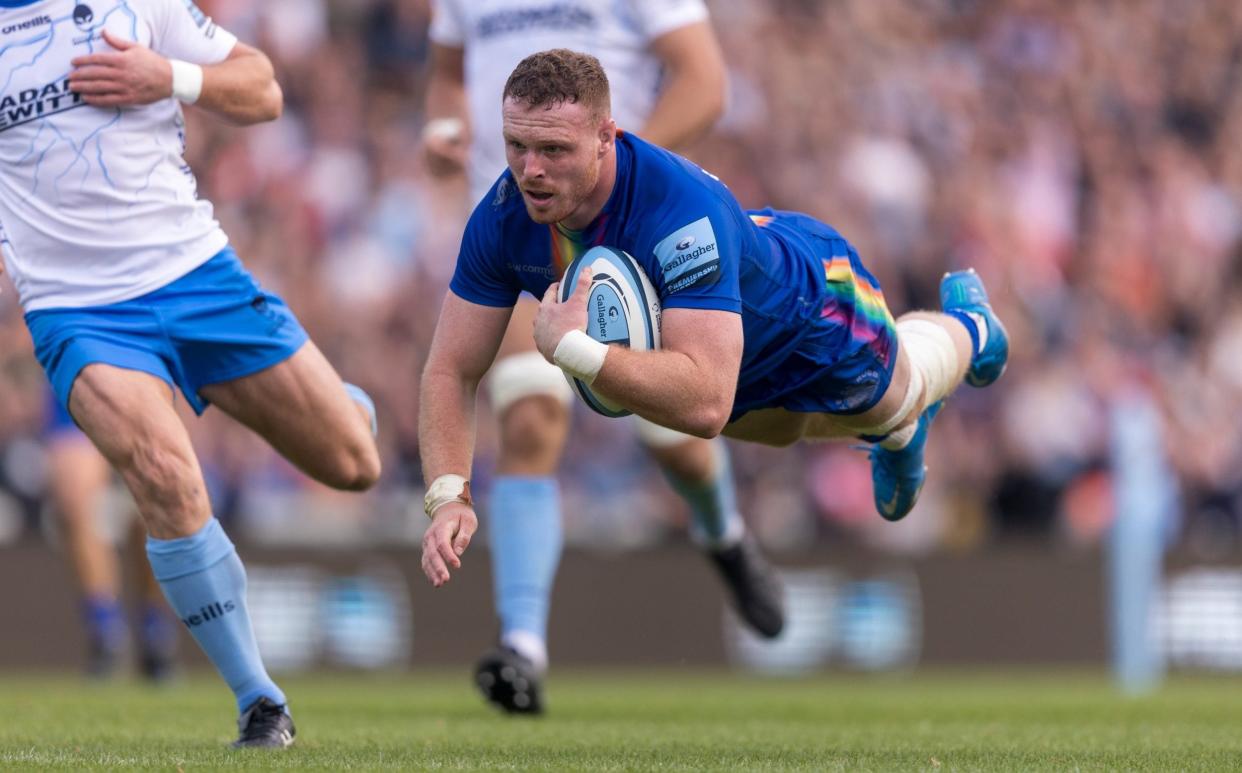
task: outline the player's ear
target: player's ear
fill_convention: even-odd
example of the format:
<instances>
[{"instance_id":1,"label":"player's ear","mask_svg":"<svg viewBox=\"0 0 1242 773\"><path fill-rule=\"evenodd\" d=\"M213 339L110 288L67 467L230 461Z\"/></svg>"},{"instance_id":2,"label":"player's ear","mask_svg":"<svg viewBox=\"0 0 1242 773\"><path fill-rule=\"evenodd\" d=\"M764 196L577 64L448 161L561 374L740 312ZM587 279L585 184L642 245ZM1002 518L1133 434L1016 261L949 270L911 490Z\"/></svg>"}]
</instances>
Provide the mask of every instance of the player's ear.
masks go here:
<instances>
[{"instance_id":1,"label":"player's ear","mask_svg":"<svg viewBox=\"0 0 1242 773\"><path fill-rule=\"evenodd\" d=\"M611 149L615 141L617 131L615 121L610 116L605 116L602 120L600 124L598 137L600 142L599 152L599 156L602 157Z\"/></svg>"}]
</instances>

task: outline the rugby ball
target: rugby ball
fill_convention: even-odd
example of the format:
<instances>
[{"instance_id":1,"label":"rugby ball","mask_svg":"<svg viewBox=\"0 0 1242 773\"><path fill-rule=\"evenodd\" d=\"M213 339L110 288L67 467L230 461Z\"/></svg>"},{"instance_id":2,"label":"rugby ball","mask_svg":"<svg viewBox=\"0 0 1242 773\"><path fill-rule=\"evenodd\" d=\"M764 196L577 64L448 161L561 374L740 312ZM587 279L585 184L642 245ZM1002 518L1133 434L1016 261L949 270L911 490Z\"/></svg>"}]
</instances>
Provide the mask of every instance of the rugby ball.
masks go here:
<instances>
[{"instance_id":1,"label":"rugby ball","mask_svg":"<svg viewBox=\"0 0 1242 773\"><path fill-rule=\"evenodd\" d=\"M587 272L590 278L590 292L586 310L586 332L594 340L609 344L618 344L636 350L651 350L660 348L661 304L653 285L639 263L622 250L598 245L580 255L567 268L559 287L558 300L564 304L576 287L580 273ZM593 392L589 385L565 373L572 390L595 412L614 418L629 415L630 411Z\"/></svg>"}]
</instances>

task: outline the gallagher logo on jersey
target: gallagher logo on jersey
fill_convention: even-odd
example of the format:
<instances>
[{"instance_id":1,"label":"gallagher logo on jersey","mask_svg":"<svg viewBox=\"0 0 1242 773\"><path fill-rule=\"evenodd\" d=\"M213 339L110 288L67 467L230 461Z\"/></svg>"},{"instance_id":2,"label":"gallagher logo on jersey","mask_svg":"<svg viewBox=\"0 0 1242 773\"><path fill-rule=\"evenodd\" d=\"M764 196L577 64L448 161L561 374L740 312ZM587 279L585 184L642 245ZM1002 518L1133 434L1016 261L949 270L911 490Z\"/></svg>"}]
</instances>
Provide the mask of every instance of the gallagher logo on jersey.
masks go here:
<instances>
[{"instance_id":1,"label":"gallagher logo on jersey","mask_svg":"<svg viewBox=\"0 0 1242 773\"><path fill-rule=\"evenodd\" d=\"M675 231L656 245L654 252L663 272L667 292L676 292L690 287L714 284L719 278L719 251L709 218L703 217Z\"/></svg>"}]
</instances>

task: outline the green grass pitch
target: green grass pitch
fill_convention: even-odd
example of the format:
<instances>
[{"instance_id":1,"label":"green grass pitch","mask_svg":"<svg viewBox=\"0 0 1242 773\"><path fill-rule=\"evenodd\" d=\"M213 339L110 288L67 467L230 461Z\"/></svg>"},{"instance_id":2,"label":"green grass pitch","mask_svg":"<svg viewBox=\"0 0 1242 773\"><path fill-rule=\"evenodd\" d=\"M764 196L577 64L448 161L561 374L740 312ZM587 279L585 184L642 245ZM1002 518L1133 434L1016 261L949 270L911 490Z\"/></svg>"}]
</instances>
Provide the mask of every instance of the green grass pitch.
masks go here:
<instances>
[{"instance_id":1,"label":"green grass pitch","mask_svg":"<svg viewBox=\"0 0 1242 773\"><path fill-rule=\"evenodd\" d=\"M233 752L224 747L233 736L233 706L222 683L202 675L159 690L132 684L92 686L63 677L0 677L0 769L96 769L201 770L205 769L442 770L778 771L869 770L1221 770L1242 768L1242 681L1232 678L1176 679L1154 696L1130 700L1116 695L1102 675L942 673L905 678L821 677L793 680L760 680L728 674L669 671L558 673L549 685L550 714L539 720L505 718L487 709L469 686L467 673L305 677L282 680L291 697L300 736L294 748L283 752Z\"/></svg>"}]
</instances>

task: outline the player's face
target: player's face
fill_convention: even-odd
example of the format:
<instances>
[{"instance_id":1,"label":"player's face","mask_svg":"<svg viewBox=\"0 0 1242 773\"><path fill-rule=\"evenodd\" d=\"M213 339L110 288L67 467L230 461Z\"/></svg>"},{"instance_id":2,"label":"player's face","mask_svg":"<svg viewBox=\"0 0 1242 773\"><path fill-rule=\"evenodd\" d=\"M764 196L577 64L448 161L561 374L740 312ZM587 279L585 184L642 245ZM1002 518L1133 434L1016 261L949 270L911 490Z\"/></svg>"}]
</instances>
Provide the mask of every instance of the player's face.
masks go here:
<instances>
[{"instance_id":1,"label":"player's face","mask_svg":"<svg viewBox=\"0 0 1242 773\"><path fill-rule=\"evenodd\" d=\"M532 107L506 99L503 106L503 126L507 163L521 191L528 214L535 222L548 224L560 222L575 228L585 227L602 208L611 190L600 190L601 169L615 139L615 125L610 117L594 115L590 109L575 103L565 103L551 107Z\"/></svg>"}]
</instances>

